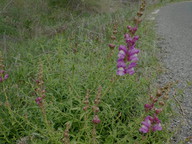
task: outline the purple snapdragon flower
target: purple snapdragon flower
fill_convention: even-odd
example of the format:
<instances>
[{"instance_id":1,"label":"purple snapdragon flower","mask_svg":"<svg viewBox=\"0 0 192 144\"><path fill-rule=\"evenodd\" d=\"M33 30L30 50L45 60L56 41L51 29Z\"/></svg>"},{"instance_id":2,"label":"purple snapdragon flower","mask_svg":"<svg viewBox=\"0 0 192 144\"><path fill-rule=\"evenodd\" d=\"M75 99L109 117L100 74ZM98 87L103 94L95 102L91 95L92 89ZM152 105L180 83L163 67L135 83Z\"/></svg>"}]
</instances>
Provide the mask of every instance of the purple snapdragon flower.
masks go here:
<instances>
[{"instance_id":1,"label":"purple snapdragon flower","mask_svg":"<svg viewBox=\"0 0 192 144\"><path fill-rule=\"evenodd\" d=\"M154 132L157 131L161 131L162 129L161 123L159 123L155 124L152 128L153 133Z\"/></svg>"},{"instance_id":2,"label":"purple snapdragon flower","mask_svg":"<svg viewBox=\"0 0 192 144\"><path fill-rule=\"evenodd\" d=\"M154 117L149 116L148 115L142 123L141 122L142 125L140 129L138 130L143 133L147 133L151 131L155 132L156 131L161 131L162 129L161 123L159 122L161 122L155 114Z\"/></svg>"},{"instance_id":3,"label":"purple snapdragon flower","mask_svg":"<svg viewBox=\"0 0 192 144\"><path fill-rule=\"evenodd\" d=\"M125 34L124 36L126 44L127 44L126 46L122 45L119 46L119 50L117 64L117 75L121 75L120 76L127 74L133 75L135 72L134 68L137 64L136 62L139 60L137 56L140 51L140 50L135 48L136 42L139 38L139 36L133 36L133 37L129 34ZM131 29L134 33L136 32L137 28L133 28L130 26L128 26L128 29ZM131 33L132 35L134 34L132 33Z\"/></svg>"},{"instance_id":4,"label":"purple snapdragon flower","mask_svg":"<svg viewBox=\"0 0 192 144\"><path fill-rule=\"evenodd\" d=\"M121 67L117 69L117 75L120 75L121 76L126 74L126 69L122 67Z\"/></svg>"},{"instance_id":5,"label":"purple snapdragon flower","mask_svg":"<svg viewBox=\"0 0 192 144\"><path fill-rule=\"evenodd\" d=\"M142 121L142 125L139 131L144 133L148 133L152 124L151 122L152 118L153 117L147 116L143 122Z\"/></svg>"}]
</instances>

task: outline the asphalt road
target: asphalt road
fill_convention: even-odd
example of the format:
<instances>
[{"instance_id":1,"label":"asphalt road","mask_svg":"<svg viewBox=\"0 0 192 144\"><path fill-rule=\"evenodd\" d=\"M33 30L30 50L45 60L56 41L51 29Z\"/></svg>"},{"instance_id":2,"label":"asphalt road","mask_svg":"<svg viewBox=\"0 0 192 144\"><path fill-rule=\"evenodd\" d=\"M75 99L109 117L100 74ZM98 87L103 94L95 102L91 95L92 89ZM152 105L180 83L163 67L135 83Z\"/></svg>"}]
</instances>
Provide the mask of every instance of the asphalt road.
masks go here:
<instances>
[{"instance_id":1,"label":"asphalt road","mask_svg":"<svg viewBox=\"0 0 192 144\"><path fill-rule=\"evenodd\" d=\"M177 105L173 106L178 113L180 113L178 117L173 121L172 127L176 126L181 125L181 129L177 133L175 137L173 137L173 143L178 143L181 141L185 141L184 143L192 144L192 2L178 2L180 3L170 4L160 9L159 13L158 13L156 18L157 26L157 32L161 39L158 44L161 51L160 58L163 64L167 69L167 70L164 74L160 76L159 81L160 85L170 81L174 81L178 80L179 82L177 86L176 90L180 92L179 97L178 95L178 100L180 100L181 108L177 108ZM186 138L191 139L191 141L185 142ZM184 111L182 113L181 107Z\"/></svg>"}]
</instances>

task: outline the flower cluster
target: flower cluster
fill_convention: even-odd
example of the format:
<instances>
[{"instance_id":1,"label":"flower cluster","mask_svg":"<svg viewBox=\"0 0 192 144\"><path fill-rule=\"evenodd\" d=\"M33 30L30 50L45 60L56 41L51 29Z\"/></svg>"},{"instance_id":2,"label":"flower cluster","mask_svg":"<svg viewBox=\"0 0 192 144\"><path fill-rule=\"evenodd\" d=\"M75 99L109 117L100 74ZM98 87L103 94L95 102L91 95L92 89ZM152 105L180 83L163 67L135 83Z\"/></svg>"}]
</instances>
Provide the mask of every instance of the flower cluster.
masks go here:
<instances>
[{"instance_id":1,"label":"flower cluster","mask_svg":"<svg viewBox=\"0 0 192 144\"><path fill-rule=\"evenodd\" d=\"M3 64L3 58L0 52L0 83L6 80L7 78L8 80L9 75L7 73L6 74L4 69L5 67Z\"/></svg>"},{"instance_id":2,"label":"flower cluster","mask_svg":"<svg viewBox=\"0 0 192 144\"><path fill-rule=\"evenodd\" d=\"M148 112L153 113L154 116L153 117L149 116L148 115L142 123L141 123L142 125L140 129L139 130L140 132L145 133L159 131L163 130L160 122L161 122L158 118L157 116L163 111L163 106L164 106L167 99L168 99L168 94L171 86L170 84L157 90L155 98L154 96L150 96L150 102L144 105L144 108L146 113Z\"/></svg>"},{"instance_id":3,"label":"flower cluster","mask_svg":"<svg viewBox=\"0 0 192 144\"><path fill-rule=\"evenodd\" d=\"M151 131L155 132L156 131L161 131L162 129L161 123L159 122L161 122L155 114L153 117L149 116L148 115L142 123L142 125L140 129L138 130L143 133L147 133Z\"/></svg>"},{"instance_id":4,"label":"flower cluster","mask_svg":"<svg viewBox=\"0 0 192 144\"><path fill-rule=\"evenodd\" d=\"M117 64L117 75L121 75L120 76L127 74L133 75L135 72L134 68L137 64L138 59L137 55L140 51L140 50L135 48L136 42L139 38L139 36L134 36L132 37L128 34L126 34L124 35L125 41L127 44L126 46L122 45L119 46L119 50ZM131 34L133 35L136 32L137 28L133 28L130 26L128 26L128 30L129 29ZM126 63L129 62L129 64Z\"/></svg>"}]
</instances>

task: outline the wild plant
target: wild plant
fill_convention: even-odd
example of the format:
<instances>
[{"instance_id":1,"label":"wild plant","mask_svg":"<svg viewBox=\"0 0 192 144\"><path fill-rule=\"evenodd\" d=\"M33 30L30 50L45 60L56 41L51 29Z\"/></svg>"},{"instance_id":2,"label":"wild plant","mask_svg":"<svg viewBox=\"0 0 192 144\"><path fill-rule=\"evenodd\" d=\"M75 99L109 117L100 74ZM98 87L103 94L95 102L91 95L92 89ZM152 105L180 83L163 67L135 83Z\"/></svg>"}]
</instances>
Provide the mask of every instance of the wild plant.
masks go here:
<instances>
[{"instance_id":1,"label":"wild plant","mask_svg":"<svg viewBox=\"0 0 192 144\"><path fill-rule=\"evenodd\" d=\"M101 94L102 88L100 85L99 87L94 101L94 106L92 108L94 116L92 121L93 125L92 136L93 140L93 144L97 144L98 143L96 138L97 132L96 134L96 129L97 123L98 125L101 121L99 118L98 113L100 110L98 106L100 104L101 100Z\"/></svg>"},{"instance_id":2,"label":"wild plant","mask_svg":"<svg viewBox=\"0 0 192 144\"><path fill-rule=\"evenodd\" d=\"M47 119L46 109L44 104L46 95L45 94L46 91L45 90L43 76L43 66L42 62L39 62L39 66L37 78L36 82L36 86L37 88L35 90L37 97L35 100L35 101L41 110L44 122L47 128L49 128L49 126L50 128L49 123Z\"/></svg>"},{"instance_id":3,"label":"wild plant","mask_svg":"<svg viewBox=\"0 0 192 144\"><path fill-rule=\"evenodd\" d=\"M138 26L141 21L141 17L143 14L143 10L144 12L146 2L143 0L141 6L140 5L140 10L137 14L137 17L135 17L134 22L135 22L135 26L127 26L129 33L124 35L124 40L125 38L126 45L121 45L119 46L119 50L117 64L117 75L121 75L120 76L127 74L133 75L135 72L134 68L137 64L138 58L138 53L141 51L138 49L134 47L136 47L136 43L139 39L139 36L135 36L135 34L138 28Z\"/></svg>"},{"instance_id":4,"label":"wild plant","mask_svg":"<svg viewBox=\"0 0 192 144\"><path fill-rule=\"evenodd\" d=\"M150 96L149 103L148 103L144 105L145 111L145 115L147 115L144 120L141 124L142 124L141 128L138 130L142 133L149 133L157 131L161 131L162 130L162 126L161 121L158 117L161 112L162 114L163 108L164 108L167 101L169 97L168 97L172 83L169 83L163 87L158 89L156 93L156 96Z\"/></svg>"},{"instance_id":5,"label":"wild plant","mask_svg":"<svg viewBox=\"0 0 192 144\"><path fill-rule=\"evenodd\" d=\"M0 53L0 83L8 79L9 75L6 73L5 69L5 65L3 63L3 57L1 53L1 50Z\"/></svg>"}]
</instances>

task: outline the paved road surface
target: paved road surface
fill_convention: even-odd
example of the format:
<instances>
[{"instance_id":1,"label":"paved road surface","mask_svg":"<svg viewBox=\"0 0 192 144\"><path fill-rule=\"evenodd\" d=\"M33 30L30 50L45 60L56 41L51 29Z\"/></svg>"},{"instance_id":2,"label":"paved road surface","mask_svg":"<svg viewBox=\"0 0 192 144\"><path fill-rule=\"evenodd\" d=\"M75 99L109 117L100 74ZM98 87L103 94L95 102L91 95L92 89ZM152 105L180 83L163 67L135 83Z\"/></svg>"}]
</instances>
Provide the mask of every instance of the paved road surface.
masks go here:
<instances>
[{"instance_id":1,"label":"paved road surface","mask_svg":"<svg viewBox=\"0 0 192 144\"><path fill-rule=\"evenodd\" d=\"M183 90L183 98L181 104L184 110L185 115L184 117L180 116L173 124L174 125L182 124L182 128L177 134L175 138L175 143L179 143L180 140L184 140L187 136L192 138L192 2L178 2L180 3L170 4L160 9L156 19L157 23L157 31L160 37L164 39L159 42L159 46L161 49L161 59L164 65L168 70L167 72L160 77L159 82L162 84L170 81L179 80L178 89ZM185 142L191 144L192 144L192 140L191 142ZM179 111L179 109L176 110Z\"/></svg>"}]
</instances>

